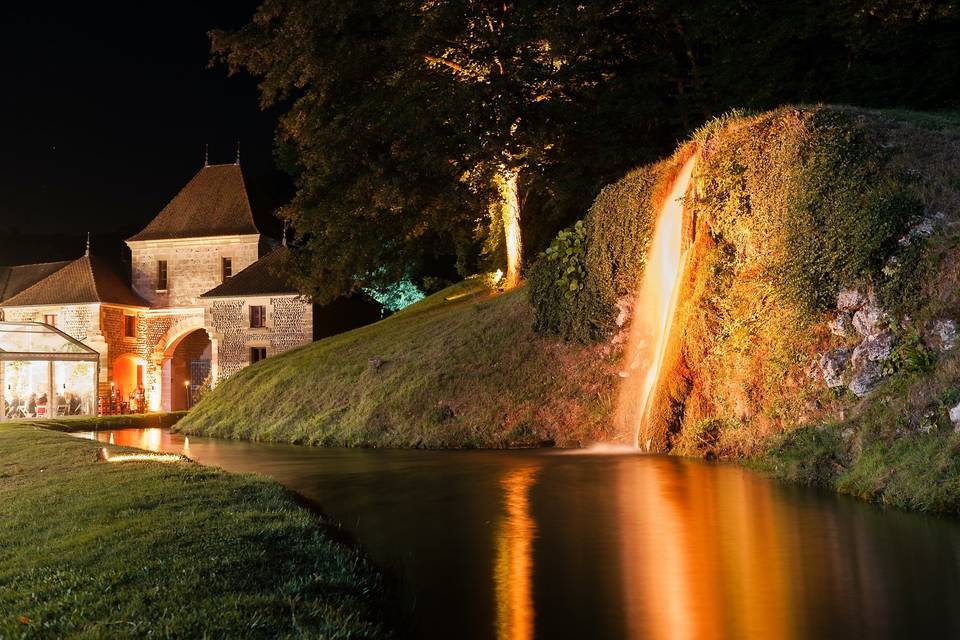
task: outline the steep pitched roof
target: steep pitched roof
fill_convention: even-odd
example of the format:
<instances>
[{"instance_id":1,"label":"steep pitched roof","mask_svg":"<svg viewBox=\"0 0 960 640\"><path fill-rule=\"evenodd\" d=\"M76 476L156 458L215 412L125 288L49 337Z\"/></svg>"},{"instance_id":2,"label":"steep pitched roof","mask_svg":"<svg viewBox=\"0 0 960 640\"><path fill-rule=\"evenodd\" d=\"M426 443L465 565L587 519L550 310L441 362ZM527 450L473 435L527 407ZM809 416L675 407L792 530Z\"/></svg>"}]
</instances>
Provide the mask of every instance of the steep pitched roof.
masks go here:
<instances>
[{"instance_id":1,"label":"steep pitched roof","mask_svg":"<svg viewBox=\"0 0 960 640\"><path fill-rule=\"evenodd\" d=\"M202 298L227 297L238 297L254 295L281 294L298 294L297 288L280 274L280 267L289 250L286 246L281 246L231 277L218 286L200 296Z\"/></svg>"},{"instance_id":2,"label":"steep pitched roof","mask_svg":"<svg viewBox=\"0 0 960 640\"><path fill-rule=\"evenodd\" d=\"M94 256L85 256L68 263L39 281L0 303L4 307L69 304L100 303L109 303L141 307L149 307L148 303L138 296L110 263L102 258Z\"/></svg>"},{"instance_id":3,"label":"steep pitched roof","mask_svg":"<svg viewBox=\"0 0 960 640\"><path fill-rule=\"evenodd\" d=\"M0 267L0 303L5 301L67 265L69 261L54 262Z\"/></svg>"},{"instance_id":4,"label":"steep pitched roof","mask_svg":"<svg viewBox=\"0 0 960 640\"><path fill-rule=\"evenodd\" d=\"M135 241L252 234L258 233L240 166L236 164L204 166L143 230L128 240Z\"/></svg>"}]
</instances>

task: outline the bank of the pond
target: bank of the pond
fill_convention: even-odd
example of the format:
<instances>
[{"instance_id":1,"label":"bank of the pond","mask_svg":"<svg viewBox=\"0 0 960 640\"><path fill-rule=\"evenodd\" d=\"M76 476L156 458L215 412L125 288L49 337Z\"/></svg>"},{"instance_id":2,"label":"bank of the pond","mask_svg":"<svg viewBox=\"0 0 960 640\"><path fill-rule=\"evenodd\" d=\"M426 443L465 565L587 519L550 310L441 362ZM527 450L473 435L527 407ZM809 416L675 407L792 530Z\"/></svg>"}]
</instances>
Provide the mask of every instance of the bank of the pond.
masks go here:
<instances>
[{"instance_id":1,"label":"bank of the pond","mask_svg":"<svg viewBox=\"0 0 960 640\"><path fill-rule=\"evenodd\" d=\"M93 416L61 417L46 419L31 420L29 424L56 431L69 432L132 428L170 428L186 415L186 411L173 412L140 414Z\"/></svg>"},{"instance_id":2,"label":"bank of the pond","mask_svg":"<svg viewBox=\"0 0 960 640\"><path fill-rule=\"evenodd\" d=\"M231 474L187 461L97 463L98 444L20 422L0 425L0 611L0 637L204 637L273 638L277 637L380 638L389 636L384 619L383 587L378 573L359 552L336 541L318 517L297 505L289 491L263 477Z\"/></svg>"}]
</instances>

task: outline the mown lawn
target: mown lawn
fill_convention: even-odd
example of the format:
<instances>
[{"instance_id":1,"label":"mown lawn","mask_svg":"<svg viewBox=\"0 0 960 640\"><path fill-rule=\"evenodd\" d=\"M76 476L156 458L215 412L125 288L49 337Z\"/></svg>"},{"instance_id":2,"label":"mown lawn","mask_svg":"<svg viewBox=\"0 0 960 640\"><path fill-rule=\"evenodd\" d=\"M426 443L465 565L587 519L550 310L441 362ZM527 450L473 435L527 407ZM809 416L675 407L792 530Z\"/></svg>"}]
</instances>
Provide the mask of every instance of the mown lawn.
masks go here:
<instances>
[{"instance_id":1,"label":"mown lawn","mask_svg":"<svg viewBox=\"0 0 960 640\"><path fill-rule=\"evenodd\" d=\"M391 636L384 621L384 593L378 572L356 551L336 541L321 519L297 505L287 491L272 481L252 475L235 475L189 462L96 462L99 444L26 424L8 423L0 429L0 638L72 637L95 638L273 638L277 637L378 638Z\"/></svg>"}]
</instances>

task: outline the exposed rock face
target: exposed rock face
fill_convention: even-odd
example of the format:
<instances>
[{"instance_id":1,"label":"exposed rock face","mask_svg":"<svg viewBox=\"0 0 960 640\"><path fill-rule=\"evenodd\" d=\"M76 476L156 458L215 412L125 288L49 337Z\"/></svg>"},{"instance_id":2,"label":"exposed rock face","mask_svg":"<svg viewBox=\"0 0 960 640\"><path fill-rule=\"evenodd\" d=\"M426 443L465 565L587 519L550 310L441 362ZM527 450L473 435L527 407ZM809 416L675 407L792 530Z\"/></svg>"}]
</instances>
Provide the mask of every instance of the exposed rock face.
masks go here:
<instances>
[{"instance_id":1,"label":"exposed rock face","mask_svg":"<svg viewBox=\"0 0 960 640\"><path fill-rule=\"evenodd\" d=\"M958 338L957 326L955 321L950 319L934 321L933 332L937 340L937 348L941 351L948 351L956 346Z\"/></svg>"},{"instance_id":2,"label":"exposed rock face","mask_svg":"<svg viewBox=\"0 0 960 640\"><path fill-rule=\"evenodd\" d=\"M937 212L932 214L927 215L911 228L904 236L899 239L899 244L905 247L910 245L917 239L930 237L933 233L938 225L946 218L942 212Z\"/></svg>"},{"instance_id":3,"label":"exposed rock face","mask_svg":"<svg viewBox=\"0 0 960 640\"><path fill-rule=\"evenodd\" d=\"M870 391L881 381L883 375L880 363L867 360L861 363L855 369L848 387L853 393L859 397L866 395Z\"/></svg>"},{"instance_id":4,"label":"exposed rock face","mask_svg":"<svg viewBox=\"0 0 960 640\"><path fill-rule=\"evenodd\" d=\"M877 362L881 362L889 358L897 340L896 336L889 330L885 330L875 335L868 336L854 349L851 360L855 367L864 361Z\"/></svg>"},{"instance_id":5,"label":"exposed rock face","mask_svg":"<svg viewBox=\"0 0 960 640\"><path fill-rule=\"evenodd\" d=\"M877 334L880 330L880 324L888 318L887 314L878 306L871 302L868 302L854 313L852 322L854 328L858 334L866 338Z\"/></svg>"},{"instance_id":6,"label":"exposed rock face","mask_svg":"<svg viewBox=\"0 0 960 640\"><path fill-rule=\"evenodd\" d=\"M960 403L949 410L949 417L954 426L954 431L960 431Z\"/></svg>"},{"instance_id":7,"label":"exposed rock face","mask_svg":"<svg viewBox=\"0 0 960 640\"><path fill-rule=\"evenodd\" d=\"M857 310L866 303L867 299L866 295L862 293L859 289L846 289L839 292L837 299L837 307L840 312L852 312Z\"/></svg>"},{"instance_id":8,"label":"exposed rock face","mask_svg":"<svg viewBox=\"0 0 960 640\"><path fill-rule=\"evenodd\" d=\"M849 336L852 329L852 321L850 313L844 313L828 323L829 328L832 334L841 337L845 337Z\"/></svg>"},{"instance_id":9,"label":"exposed rock face","mask_svg":"<svg viewBox=\"0 0 960 640\"><path fill-rule=\"evenodd\" d=\"M818 363L826 385L830 388L835 388L843 386L843 374L845 369L850 361L850 353L849 349L843 348L833 349L822 355Z\"/></svg>"},{"instance_id":10,"label":"exposed rock face","mask_svg":"<svg viewBox=\"0 0 960 640\"><path fill-rule=\"evenodd\" d=\"M828 388L838 388L845 385L860 398L875 387L883 378L882 363L890 357L897 342L897 335L885 326L889 316L871 297L858 288L844 289L838 294L837 301L838 316L829 323L829 329L833 335L846 338L856 335L862 339L852 351L845 347L832 349L821 355L816 364Z\"/></svg>"}]
</instances>

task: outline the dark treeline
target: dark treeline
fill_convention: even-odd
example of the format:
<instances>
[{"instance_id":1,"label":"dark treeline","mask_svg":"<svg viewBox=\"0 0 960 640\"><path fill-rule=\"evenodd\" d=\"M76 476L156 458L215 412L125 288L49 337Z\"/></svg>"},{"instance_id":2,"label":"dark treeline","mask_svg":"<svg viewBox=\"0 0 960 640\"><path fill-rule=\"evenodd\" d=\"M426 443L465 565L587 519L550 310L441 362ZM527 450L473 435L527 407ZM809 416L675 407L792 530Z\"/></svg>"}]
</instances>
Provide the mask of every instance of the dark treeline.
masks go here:
<instances>
[{"instance_id":1,"label":"dark treeline","mask_svg":"<svg viewBox=\"0 0 960 640\"><path fill-rule=\"evenodd\" d=\"M523 2L471 0L368 0L354 4L328 0L265 0L249 25L236 32L212 32L214 60L259 78L263 104L282 107L275 145L280 164L293 175L298 191L283 213L293 224L300 257L295 269L303 289L324 300L362 285L413 277L462 274L487 266L505 266L503 235L519 217L525 256L536 255L559 229L581 216L602 187L636 165L659 158L708 119L734 108L759 110L791 103L840 103L871 107L937 110L957 108L960 79L960 22L956 3L919 0L800 0L791 3L724 0L691 3L668 0L527 0Z\"/></svg>"}]
</instances>

